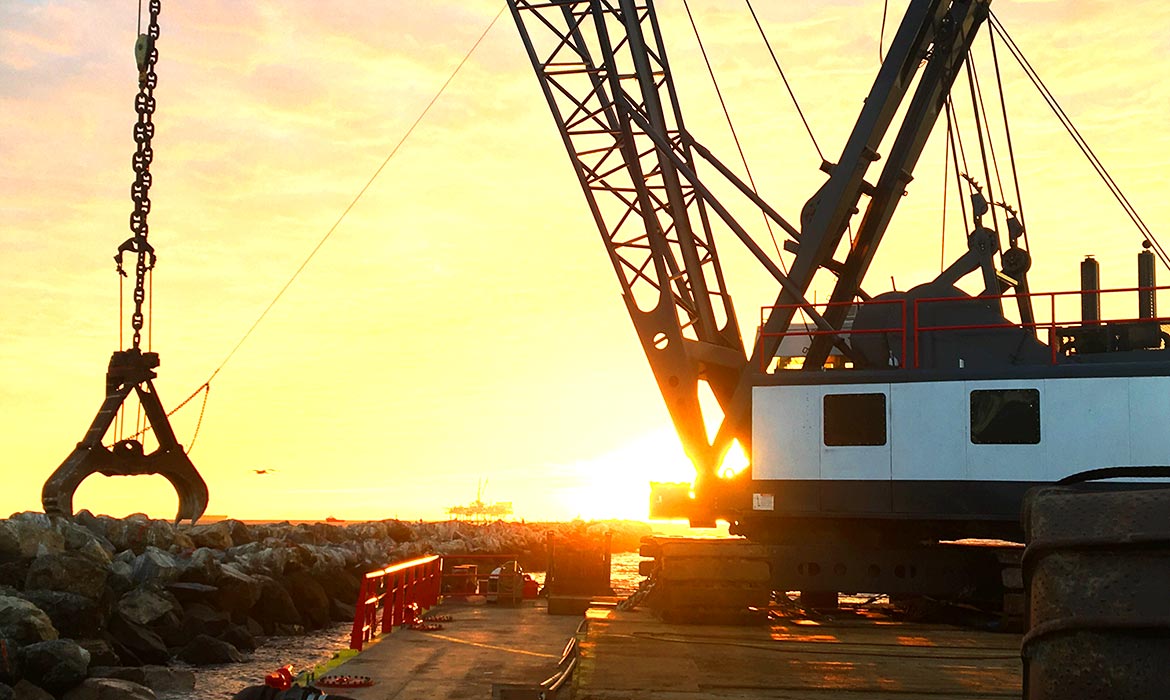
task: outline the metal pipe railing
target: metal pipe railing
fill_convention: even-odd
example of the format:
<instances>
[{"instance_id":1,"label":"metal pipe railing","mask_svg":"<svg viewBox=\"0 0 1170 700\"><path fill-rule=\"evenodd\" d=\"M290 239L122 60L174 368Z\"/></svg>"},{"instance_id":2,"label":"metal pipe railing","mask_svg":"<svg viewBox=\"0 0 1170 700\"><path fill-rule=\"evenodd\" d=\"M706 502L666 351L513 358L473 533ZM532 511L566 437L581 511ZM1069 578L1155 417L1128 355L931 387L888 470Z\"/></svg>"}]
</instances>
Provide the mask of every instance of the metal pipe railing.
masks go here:
<instances>
[{"instance_id":1,"label":"metal pipe railing","mask_svg":"<svg viewBox=\"0 0 1170 700\"><path fill-rule=\"evenodd\" d=\"M849 338L870 334L896 334L901 336L903 355L908 351L908 340L914 339L911 358L900 357L899 368L914 369L920 367L920 348L924 334L978 330L1025 329L1039 334L1046 333L1052 364L1058 364L1060 331L1067 327L1079 327L1084 322L1076 318L1061 319L1057 314L1057 298L1079 298L1081 291L1033 292L1021 295L1012 294L976 296L877 300L853 302L838 302L822 305L826 307L833 305L868 306L882 304L900 304L900 325L878 328L856 329L847 328L839 331L825 331L817 329L789 329L780 333L761 333L761 337L817 336L837 333ZM994 300L1002 301L1014 296L1025 296L1029 298L1047 298L1048 319L1025 323L1006 320L1002 322L928 325L921 325L921 310L932 304ZM1137 287L1095 290L1101 296L1129 293L1153 297L1156 293L1170 288L1170 287ZM1118 318L1099 322L1118 324L1155 323L1170 323L1170 317L1139 317L1137 318ZM761 308L761 318L765 318L778 307L768 306ZM768 364L776 358L763 357L760 370L766 373ZM911 307L907 310L907 300Z\"/></svg>"},{"instance_id":2,"label":"metal pipe railing","mask_svg":"<svg viewBox=\"0 0 1170 700\"><path fill-rule=\"evenodd\" d=\"M361 581L351 633L350 649L359 650L379 635L388 633L395 627L414 621L414 611L422 612L437 604L441 596L442 559L438 554L405 561L379 570L366 573ZM380 608L382 612L380 620L378 614ZM412 613L408 619L407 610Z\"/></svg>"}]
</instances>

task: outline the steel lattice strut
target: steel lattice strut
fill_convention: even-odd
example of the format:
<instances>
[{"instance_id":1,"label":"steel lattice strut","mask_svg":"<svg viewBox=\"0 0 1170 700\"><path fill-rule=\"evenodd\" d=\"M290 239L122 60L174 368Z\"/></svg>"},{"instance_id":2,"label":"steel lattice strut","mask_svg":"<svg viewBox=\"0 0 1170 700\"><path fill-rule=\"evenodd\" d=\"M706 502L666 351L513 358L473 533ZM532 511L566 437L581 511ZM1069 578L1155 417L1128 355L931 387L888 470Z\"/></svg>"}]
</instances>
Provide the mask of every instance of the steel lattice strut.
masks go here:
<instances>
[{"instance_id":1,"label":"steel lattice strut","mask_svg":"<svg viewBox=\"0 0 1170 700\"><path fill-rule=\"evenodd\" d=\"M725 403L746 363L744 348L713 241L707 208L693 186L680 171L676 159L693 172L695 163L685 132L655 13L649 2L602 0L548 3L517 0L511 3L512 11L618 277L629 312L687 453L703 473L713 474L734 437L751 437L742 433L709 443L698 399L699 381L707 381L716 399ZM664 140L669 143L670 156L658 147Z\"/></svg>"}]
</instances>

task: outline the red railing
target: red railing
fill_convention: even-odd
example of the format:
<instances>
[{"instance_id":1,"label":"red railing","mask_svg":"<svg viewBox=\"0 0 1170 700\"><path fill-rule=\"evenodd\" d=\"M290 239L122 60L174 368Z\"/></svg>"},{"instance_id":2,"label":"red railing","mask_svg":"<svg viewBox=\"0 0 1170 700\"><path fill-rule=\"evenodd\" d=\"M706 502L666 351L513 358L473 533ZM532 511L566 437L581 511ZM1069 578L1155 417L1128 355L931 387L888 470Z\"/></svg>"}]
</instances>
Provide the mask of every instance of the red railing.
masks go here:
<instances>
[{"instance_id":1,"label":"red railing","mask_svg":"<svg viewBox=\"0 0 1170 700\"><path fill-rule=\"evenodd\" d=\"M902 344L905 348L908 330L906 299L889 299L887 300L872 300L858 303L852 302L836 302L821 304L821 308L862 306L895 305L899 306L900 325L886 328L831 330L825 330L813 328L793 329L778 333L761 333L759 338L779 338L782 344L784 337L807 337L811 339L818 336L837 336L848 337L865 334L900 333L902 337ZM794 309L793 319L797 313L809 307L802 304L767 306L761 308L761 328L775 309ZM767 371L768 364L776 358L761 356L761 371Z\"/></svg>"},{"instance_id":2,"label":"red railing","mask_svg":"<svg viewBox=\"0 0 1170 700\"><path fill-rule=\"evenodd\" d=\"M1062 329L1090 325L1149 323L1168 323L1170 319L1166 317L1144 318L1111 318L1085 322L1077 315L1070 315L1061 321L1057 313L1057 298L1076 298L1078 302L1087 294L1095 294L1100 298L1107 294L1150 292L1155 293L1170 287L1132 287L1088 291L1036 292L1026 294L998 295L988 295L973 298L979 300L997 300L1002 304L1003 300L1024 297L1031 299L1048 298L1048 321L1018 322L1006 321L1001 323L981 324L948 324L928 326L919 325L920 309L923 305L934 303L953 303L957 301L969 301L973 297L948 297L915 299L913 304L914 352L913 368L919 367L920 360L921 334L928 332L949 332L970 330L1025 329L1035 332L1041 330L1046 331L1051 364L1057 364L1060 350L1059 343L1059 333ZM1034 312L1037 305L1032 303Z\"/></svg>"},{"instance_id":3,"label":"red railing","mask_svg":"<svg viewBox=\"0 0 1170 700\"><path fill-rule=\"evenodd\" d=\"M873 300L861 302L830 303L819 305L823 310L833 306L862 306L900 304L900 324L881 328L826 330L811 328L790 329L780 333L761 333L761 338L778 338L795 337L839 336L848 338L866 334L900 334L904 353L912 333L913 341L913 361L901 360L901 367L919 368L922 334L978 330L1011 329L1026 329L1035 333L1041 331L1046 333L1052 364L1058 363L1060 332L1065 329L1094 325L1148 323L1170 323L1170 317L1161 316L1153 318L1114 318L1085 322L1076 314L1066 312L1064 320L1057 312L1057 298L1075 298L1078 302L1086 293L1097 294L1099 299L1105 295L1125 293L1156 292L1170 289L1170 286L1105 289L1087 292L1081 290L1057 292L1037 292L1020 295L1015 294L954 297L922 298L912 300L912 308L908 319L906 299ZM1048 319L1024 323L1007 320L998 323L921 325L921 307L931 304L993 300L1003 304L1005 300L1014 299L1022 296L1032 299L1047 298ZM807 307L795 304L761 307L761 326L775 309L794 309L798 311ZM761 357L761 370L766 372L774 357ZM1037 305L1033 304L1034 311L1038 311Z\"/></svg>"},{"instance_id":4,"label":"red railing","mask_svg":"<svg viewBox=\"0 0 1170 700\"><path fill-rule=\"evenodd\" d=\"M437 554L395 564L383 569L366 573L361 582L351 634L350 649L361 650L365 644L379 635L389 633L394 627L412 622L416 610L421 613L437 604L441 595L442 558ZM383 612L379 621L379 608Z\"/></svg>"}]
</instances>

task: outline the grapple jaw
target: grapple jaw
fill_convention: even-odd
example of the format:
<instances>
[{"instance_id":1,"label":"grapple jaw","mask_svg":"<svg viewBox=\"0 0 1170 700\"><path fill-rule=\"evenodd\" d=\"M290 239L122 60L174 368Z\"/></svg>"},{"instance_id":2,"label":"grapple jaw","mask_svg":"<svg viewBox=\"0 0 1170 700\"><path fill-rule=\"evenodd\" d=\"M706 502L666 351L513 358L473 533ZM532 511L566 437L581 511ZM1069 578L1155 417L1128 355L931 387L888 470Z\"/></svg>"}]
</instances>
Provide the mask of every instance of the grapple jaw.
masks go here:
<instances>
[{"instance_id":1,"label":"grapple jaw","mask_svg":"<svg viewBox=\"0 0 1170 700\"><path fill-rule=\"evenodd\" d=\"M46 481L42 490L42 504L47 515L73 516L73 496L84 479L96 473L108 476L160 475L167 479L176 490L179 502L175 523L186 520L194 523L203 515L208 505L209 493L207 485L177 440L152 383L159 362L157 353L144 353L135 349L113 353L107 374L107 395L94 421L83 439ZM131 390L136 393L149 422L158 440L158 448L147 455L141 442L135 438L121 440L110 447L104 446L101 441Z\"/></svg>"}]
</instances>

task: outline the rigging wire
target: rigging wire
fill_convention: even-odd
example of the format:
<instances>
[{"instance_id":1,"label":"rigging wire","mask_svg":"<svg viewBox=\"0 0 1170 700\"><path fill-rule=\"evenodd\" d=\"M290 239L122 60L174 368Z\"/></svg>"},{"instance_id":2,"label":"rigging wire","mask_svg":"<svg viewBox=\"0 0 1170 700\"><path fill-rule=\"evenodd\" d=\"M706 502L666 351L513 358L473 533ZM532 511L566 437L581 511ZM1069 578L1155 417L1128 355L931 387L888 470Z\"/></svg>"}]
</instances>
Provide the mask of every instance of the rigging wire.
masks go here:
<instances>
[{"instance_id":1,"label":"rigging wire","mask_svg":"<svg viewBox=\"0 0 1170 700\"><path fill-rule=\"evenodd\" d=\"M944 165L942 195L942 219L940 239L940 275L945 269L945 240L947 221L947 210L949 186L948 185L950 158L949 143L944 139L943 149L944 151ZM948 121L948 137L949 135L949 119Z\"/></svg>"},{"instance_id":2,"label":"rigging wire","mask_svg":"<svg viewBox=\"0 0 1170 700\"><path fill-rule=\"evenodd\" d=\"M961 130L957 112L952 99L949 95L947 101L947 107L949 111L949 119L953 119L954 127L954 137L958 147L958 155L961 160L962 168L961 173L966 175L969 171L969 166L961 134ZM956 160L956 167L960 161Z\"/></svg>"},{"instance_id":3,"label":"rigging wire","mask_svg":"<svg viewBox=\"0 0 1170 700\"><path fill-rule=\"evenodd\" d=\"M507 8L506 3L493 18L467 51L448 77L381 163L327 231L239 340L204 382L186 398L166 414L170 417L201 393L205 392L203 409L201 409L199 423L201 425L211 382L234 356L328 240L409 138L470 58ZM139 437L152 429L148 424L131 437Z\"/></svg>"},{"instance_id":4,"label":"rigging wire","mask_svg":"<svg viewBox=\"0 0 1170 700\"><path fill-rule=\"evenodd\" d=\"M1003 202L1005 197L1001 174L995 149L995 140L991 135L990 121L987 115L986 104L978 74L978 70L974 63L974 56L969 52L968 59L970 66L975 89L978 99L978 103L975 107L981 116L983 128L986 130L988 147L993 171L995 176L997 191L996 200Z\"/></svg>"},{"instance_id":5,"label":"rigging wire","mask_svg":"<svg viewBox=\"0 0 1170 700\"><path fill-rule=\"evenodd\" d=\"M884 0L883 7L879 40L878 55L879 53L879 64L884 62L884 35L886 27L888 10L889 8L889 0Z\"/></svg>"},{"instance_id":6,"label":"rigging wire","mask_svg":"<svg viewBox=\"0 0 1170 700\"><path fill-rule=\"evenodd\" d=\"M746 157L721 89L719 85L689 5L688 0L682 1L692 28L701 53L727 122L728 126L745 169L752 191L758 195L759 193ZM769 234L773 243L781 269L786 275L788 272L787 267L780 250L770 219L765 212L761 212Z\"/></svg>"},{"instance_id":7,"label":"rigging wire","mask_svg":"<svg viewBox=\"0 0 1170 700\"><path fill-rule=\"evenodd\" d=\"M785 86L818 155L823 162L827 162L804 113L785 74L750 0L744 0L747 6Z\"/></svg>"},{"instance_id":8,"label":"rigging wire","mask_svg":"<svg viewBox=\"0 0 1170 700\"><path fill-rule=\"evenodd\" d=\"M299 276L340 225L349 213L370 187L444 92L503 13L506 4L493 18L442 85L382 162L328 230L236 344L211 374L206 382L210 382L225 366Z\"/></svg>"},{"instance_id":9,"label":"rigging wire","mask_svg":"<svg viewBox=\"0 0 1170 700\"><path fill-rule=\"evenodd\" d=\"M1025 248L1031 250L1028 240L1027 228L1017 166L1015 156L1007 110L1002 75L998 60L995 38L995 32L988 32L996 78L1004 126L1005 137L1015 192L1015 200L1018 211L1018 220L1020 224Z\"/></svg>"},{"instance_id":10,"label":"rigging wire","mask_svg":"<svg viewBox=\"0 0 1170 700\"><path fill-rule=\"evenodd\" d=\"M987 191L987 197L988 209L993 221L993 229L999 229L995 208L992 204L998 199L995 194L991 177L991 170L989 162L987 148L985 143L983 126L980 118L979 99L977 92L977 80L974 74L973 58L969 50L965 64L972 104L972 111L975 122L975 127L984 174Z\"/></svg>"},{"instance_id":11,"label":"rigging wire","mask_svg":"<svg viewBox=\"0 0 1170 700\"><path fill-rule=\"evenodd\" d=\"M828 162L802 109L791 85L780 63L777 55L750 0L744 0L754 21L777 70L816 152L823 164L827 164ZM852 248L854 240L851 223L847 223L847 229L849 234L850 246ZM803 321L808 325L803 306L799 311Z\"/></svg>"},{"instance_id":12,"label":"rigging wire","mask_svg":"<svg viewBox=\"0 0 1170 700\"><path fill-rule=\"evenodd\" d=\"M946 101L947 139L950 146L951 158L955 165L956 190L961 193L963 181L962 175L966 168L966 162L965 155L960 159L961 139L958 135L958 126L951 98L948 94ZM966 198L958 196L964 225L965 227L968 221L966 206ZM962 162L962 168L959 167Z\"/></svg>"},{"instance_id":13,"label":"rigging wire","mask_svg":"<svg viewBox=\"0 0 1170 700\"><path fill-rule=\"evenodd\" d=\"M1170 257L1104 166L1054 97L996 15L989 12L990 25L1002 40L1058 119L1089 161L1091 165L1156 254L1163 265L1170 269Z\"/></svg>"}]
</instances>

